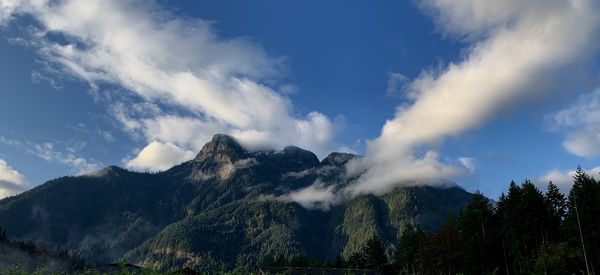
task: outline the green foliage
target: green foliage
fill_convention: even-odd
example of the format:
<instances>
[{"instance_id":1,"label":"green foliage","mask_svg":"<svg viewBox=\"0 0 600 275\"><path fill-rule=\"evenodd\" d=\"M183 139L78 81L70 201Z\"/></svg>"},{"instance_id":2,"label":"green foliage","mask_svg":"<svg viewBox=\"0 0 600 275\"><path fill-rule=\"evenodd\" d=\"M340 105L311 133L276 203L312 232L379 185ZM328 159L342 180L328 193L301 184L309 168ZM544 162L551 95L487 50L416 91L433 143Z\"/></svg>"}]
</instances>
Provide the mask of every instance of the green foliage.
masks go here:
<instances>
[{"instance_id":1,"label":"green foliage","mask_svg":"<svg viewBox=\"0 0 600 275\"><path fill-rule=\"evenodd\" d=\"M420 250L418 251L415 264L418 268L418 273L429 274L451 274L460 273L462 266L463 255L461 249L464 242L464 236L459 233L458 224L455 218L450 218L438 231L427 235Z\"/></svg>"},{"instance_id":2,"label":"green foliage","mask_svg":"<svg viewBox=\"0 0 600 275\"><path fill-rule=\"evenodd\" d=\"M367 255L366 260L366 268L379 270L383 269L384 265L388 264L388 260L385 253L384 249L379 238L375 234L367 243L364 252Z\"/></svg>"},{"instance_id":3,"label":"green foliage","mask_svg":"<svg viewBox=\"0 0 600 275\"><path fill-rule=\"evenodd\" d=\"M461 261L465 264L464 272L472 274L483 274L490 273L494 267L494 259L498 256L493 253L494 249L498 245L497 241L499 236L499 228L495 223L493 206L489 200L480 193L476 193L470 203L461 212L458 217L458 227L464 241L462 248L463 254Z\"/></svg>"},{"instance_id":4,"label":"green foliage","mask_svg":"<svg viewBox=\"0 0 600 275\"><path fill-rule=\"evenodd\" d=\"M368 240L363 248L359 251L354 253L348 258L347 263L349 267L364 269L368 269L381 270L388 264L388 260L383 247L379 238L375 235Z\"/></svg>"},{"instance_id":5,"label":"green foliage","mask_svg":"<svg viewBox=\"0 0 600 275\"><path fill-rule=\"evenodd\" d=\"M585 255L588 261L588 268L591 270L600 270L600 182L587 174L579 167L574 177L574 184L568 196L568 210L566 216L564 230L566 233L568 243L572 246L580 248L580 260L585 262L583 246L585 246ZM583 267L582 270L587 270Z\"/></svg>"},{"instance_id":6,"label":"green foliage","mask_svg":"<svg viewBox=\"0 0 600 275\"><path fill-rule=\"evenodd\" d=\"M567 274L586 273L588 268L591 274L600 268L600 182L579 169L574 177L574 185L567 199L561 194L556 185L549 183L545 195L532 182L527 180L521 185L511 182L507 195L502 194L495 207L482 195L477 193L456 218L452 217L436 232L427 234L421 239L414 228L407 227L404 231L397 247L395 262L398 271L404 274L450 274ZM417 267L413 271L411 265Z\"/></svg>"},{"instance_id":7,"label":"green foliage","mask_svg":"<svg viewBox=\"0 0 600 275\"><path fill-rule=\"evenodd\" d=\"M545 239L546 244L554 242L560 239L560 230L563 225L564 220L566 215L567 207L567 201L565 197L559 190L557 186L551 182L547 185L547 191L544 196L547 207L547 223L548 221Z\"/></svg>"},{"instance_id":8,"label":"green foliage","mask_svg":"<svg viewBox=\"0 0 600 275\"><path fill-rule=\"evenodd\" d=\"M301 255L297 255L291 258L289 262L290 267L291 266L298 267L307 267L309 266L309 262L307 257L303 254Z\"/></svg>"},{"instance_id":9,"label":"green foliage","mask_svg":"<svg viewBox=\"0 0 600 275\"><path fill-rule=\"evenodd\" d=\"M394 259L394 264L396 268L404 273L414 273L416 269L414 264L416 259L417 253L422 247L425 234L419 227L415 227L410 224L403 229L401 237L396 247Z\"/></svg>"}]
</instances>

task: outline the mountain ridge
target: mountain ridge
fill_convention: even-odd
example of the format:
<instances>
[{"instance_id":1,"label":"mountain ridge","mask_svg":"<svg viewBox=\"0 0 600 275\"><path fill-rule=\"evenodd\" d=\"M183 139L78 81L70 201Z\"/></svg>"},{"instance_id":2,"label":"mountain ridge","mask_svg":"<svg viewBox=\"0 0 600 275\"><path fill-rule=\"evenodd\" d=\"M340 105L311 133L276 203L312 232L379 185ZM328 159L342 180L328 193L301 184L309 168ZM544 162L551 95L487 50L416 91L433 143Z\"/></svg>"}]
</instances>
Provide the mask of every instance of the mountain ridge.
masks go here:
<instances>
[{"instance_id":1,"label":"mountain ridge","mask_svg":"<svg viewBox=\"0 0 600 275\"><path fill-rule=\"evenodd\" d=\"M216 135L202 149L195 158L158 173L143 173L130 171L116 166L109 166L92 175L63 177L55 179L14 197L0 200L0 226L6 229L10 238L46 243L78 254L92 262L105 263L121 259L160 270L176 267L189 267L199 270L230 269L235 266L249 267L256 266L264 257L303 254L324 259L340 254L346 256L355 251L374 234L379 235L390 252L402 228L408 224L417 224L427 230L435 230L445 219L447 215L458 212L471 199L471 194L458 187L437 188L426 186L406 187L382 196L363 195L336 205L327 211L307 209L294 202L262 199L266 195L282 195L311 185L317 180L329 184L344 184L344 166L347 161L360 156L344 153L331 153L321 161L311 152L291 145L279 151L248 151L230 136Z\"/></svg>"}]
</instances>

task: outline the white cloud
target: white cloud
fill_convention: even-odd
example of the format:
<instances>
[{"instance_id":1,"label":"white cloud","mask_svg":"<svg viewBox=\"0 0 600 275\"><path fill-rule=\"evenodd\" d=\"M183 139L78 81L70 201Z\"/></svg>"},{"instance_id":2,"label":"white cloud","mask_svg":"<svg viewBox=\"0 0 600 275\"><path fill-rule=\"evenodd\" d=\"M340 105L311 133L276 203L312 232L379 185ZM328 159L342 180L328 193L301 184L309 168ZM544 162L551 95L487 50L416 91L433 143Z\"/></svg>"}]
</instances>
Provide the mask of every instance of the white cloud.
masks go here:
<instances>
[{"instance_id":1,"label":"white cloud","mask_svg":"<svg viewBox=\"0 0 600 275\"><path fill-rule=\"evenodd\" d=\"M17 171L10 167L6 161L0 159L0 199L8 196L12 196L24 191L27 189L24 176Z\"/></svg>"},{"instance_id":2,"label":"white cloud","mask_svg":"<svg viewBox=\"0 0 600 275\"><path fill-rule=\"evenodd\" d=\"M581 95L578 100L569 106L555 113L548 115L546 119L550 131L563 131L568 132L564 141L563 145L568 152L581 157L591 158L600 155L600 88L595 91Z\"/></svg>"},{"instance_id":3,"label":"white cloud","mask_svg":"<svg viewBox=\"0 0 600 275\"><path fill-rule=\"evenodd\" d=\"M566 170L552 169L542 176L538 178L536 182L541 188L545 188L548 183L552 182L559 187L560 191L565 194L568 194L573 184L573 177L575 174L576 170ZM599 180L600 177L600 166L589 169L585 172Z\"/></svg>"},{"instance_id":4,"label":"white cloud","mask_svg":"<svg viewBox=\"0 0 600 275\"><path fill-rule=\"evenodd\" d=\"M600 125L590 125L582 129L578 130L568 135L566 140L563 142L563 146L571 153L581 157L592 158L600 155Z\"/></svg>"},{"instance_id":5,"label":"white cloud","mask_svg":"<svg viewBox=\"0 0 600 275\"><path fill-rule=\"evenodd\" d=\"M160 8L156 2L135 0L129 1L78 1L74 0L54 1L33 1L1 0L2 18L30 15L40 23L30 38L41 56L64 72L89 82L93 88L105 83L121 86L143 99L146 106L159 102L154 113L137 113L134 104L113 108L114 115L128 133L145 137L146 143L155 140L172 143L187 150L196 150L217 131L235 135L243 144L254 148L279 146L293 144L320 152L331 149L336 128L331 120L321 113L311 112L305 117L295 115L290 100L284 96L293 86L280 82L285 72L282 59L269 56L260 46L244 38L227 39L218 37L209 22L198 19L183 19ZM61 34L67 42L58 43L47 37L48 33ZM282 94L266 83L274 83L273 87L282 87Z\"/></svg>"},{"instance_id":6,"label":"white cloud","mask_svg":"<svg viewBox=\"0 0 600 275\"><path fill-rule=\"evenodd\" d=\"M460 157L458 160L466 169L472 173L475 171L476 167L474 158L466 157Z\"/></svg>"},{"instance_id":7,"label":"white cloud","mask_svg":"<svg viewBox=\"0 0 600 275\"><path fill-rule=\"evenodd\" d=\"M139 170L145 170L154 171L165 170L175 165L191 159L195 156L194 152L187 151L171 143L162 143L157 141L153 141L141 150L136 157L126 162L126 167Z\"/></svg>"},{"instance_id":8,"label":"white cloud","mask_svg":"<svg viewBox=\"0 0 600 275\"><path fill-rule=\"evenodd\" d=\"M291 202L295 202L308 209L314 209L329 210L331 206L338 204L341 200L338 193L335 192L335 185L326 186L321 182L317 180L316 182L309 186L298 190L293 191L288 194L275 198L277 200Z\"/></svg>"},{"instance_id":9,"label":"white cloud","mask_svg":"<svg viewBox=\"0 0 600 275\"><path fill-rule=\"evenodd\" d=\"M150 119L145 119L141 121L144 126L144 135L147 140L158 140L164 142L170 142L184 148L191 148L191 150L198 152L206 142L210 141L212 137L212 133L219 133L223 130L218 123L212 123L209 121L204 121L188 117L183 117L171 115L167 115L163 116L157 116Z\"/></svg>"},{"instance_id":10,"label":"white cloud","mask_svg":"<svg viewBox=\"0 0 600 275\"><path fill-rule=\"evenodd\" d=\"M386 192L396 186L411 184L421 178L425 179L450 177L466 172L463 168L455 167L439 158L430 148L442 142L446 137L458 135L483 123L512 104L518 104L528 97L543 93L547 95L557 91L546 84L553 79L570 75L561 68L584 62L597 51L598 44L595 38L599 36L600 4L593 0L535 0L529 1L427 0L422 2L422 7L433 15L441 30L449 34L465 38L471 45L467 48L463 60L449 65L439 72L424 72L408 85L408 98L413 103L398 107L394 118L386 122L379 137L368 144L366 157L354 163L351 171L365 171L354 184L354 190L372 193Z\"/></svg>"},{"instance_id":11,"label":"white cloud","mask_svg":"<svg viewBox=\"0 0 600 275\"><path fill-rule=\"evenodd\" d=\"M430 185L446 185L447 181L440 181L443 179L461 175L465 173L464 169L446 164L441 161L438 153L434 151L428 151L421 157L415 157L411 155L398 156L394 159L382 163L381 160L368 155L364 158L351 160L346 167L350 178L359 177L342 191L353 196L364 194L371 194L382 195L392 191L399 186L411 186L427 184Z\"/></svg>"}]
</instances>

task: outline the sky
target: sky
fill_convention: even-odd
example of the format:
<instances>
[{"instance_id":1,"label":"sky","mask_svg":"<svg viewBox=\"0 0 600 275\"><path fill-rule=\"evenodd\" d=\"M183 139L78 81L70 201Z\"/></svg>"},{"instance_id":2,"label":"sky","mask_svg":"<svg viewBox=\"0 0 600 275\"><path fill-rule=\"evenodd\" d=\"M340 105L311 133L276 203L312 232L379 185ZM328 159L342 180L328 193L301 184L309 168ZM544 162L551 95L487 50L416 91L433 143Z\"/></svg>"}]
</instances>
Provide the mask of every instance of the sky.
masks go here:
<instances>
[{"instance_id":1,"label":"sky","mask_svg":"<svg viewBox=\"0 0 600 275\"><path fill-rule=\"evenodd\" d=\"M478 190L495 199L514 181L531 179L541 187L552 180L568 193L571 172L579 165L594 175L600 173L600 41L600 3L594 0L483 1L479 0L367 1L188 1L170 0L150 1L0 0L0 197L14 195L59 176L91 173L111 164L139 171L160 171L192 158L215 133L230 134L249 150L279 149L291 144L313 151L322 159L331 151L353 152L365 156L347 166L348 175L361 175L344 191L316 184L309 187L312 193L383 194L399 186L450 179L470 191Z\"/></svg>"}]
</instances>

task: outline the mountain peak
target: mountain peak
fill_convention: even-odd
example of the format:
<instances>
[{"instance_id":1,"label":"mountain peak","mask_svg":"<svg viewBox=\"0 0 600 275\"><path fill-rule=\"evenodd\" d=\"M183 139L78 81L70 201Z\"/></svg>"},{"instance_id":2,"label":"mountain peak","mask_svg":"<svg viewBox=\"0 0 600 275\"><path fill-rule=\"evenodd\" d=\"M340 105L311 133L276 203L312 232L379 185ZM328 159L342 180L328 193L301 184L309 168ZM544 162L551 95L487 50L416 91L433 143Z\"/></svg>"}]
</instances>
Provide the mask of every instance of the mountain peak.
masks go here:
<instances>
[{"instance_id":1,"label":"mountain peak","mask_svg":"<svg viewBox=\"0 0 600 275\"><path fill-rule=\"evenodd\" d=\"M350 160L355 158L359 158L360 156L353 154L349 153L331 152L321 163L324 165L341 166L346 164Z\"/></svg>"},{"instance_id":2,"label":"mountain peak","mask_svg":"<svg viewBox=\"0 0 600 275\"><path fill-rule=\"evenodd\" d=\"M287 146L280 153L273 156L277 159L277 161L281 167L285 167L291 171L308 169L316 166L319 164L319 160L315 154L310 151L294 146Z\"/></svg>"},{"instance_id":3,"label":"mountain peak","mask_svg":"<svg viewBox=\"0 0 600 275\"><path fill-rule=\"evenodd\" d=\"M196 157L195 160L203 160L210 156L227 157L231 160L239 159L246 153L245 149L232 137L228 135L224 134L215 134L210 142L206 143L200 152Z\"/></svg>"}]
</instances>

